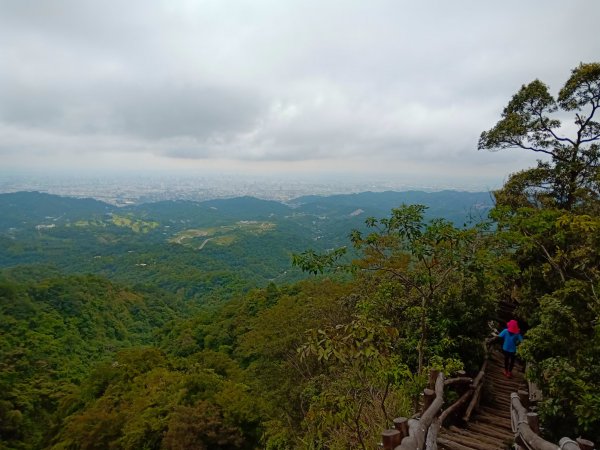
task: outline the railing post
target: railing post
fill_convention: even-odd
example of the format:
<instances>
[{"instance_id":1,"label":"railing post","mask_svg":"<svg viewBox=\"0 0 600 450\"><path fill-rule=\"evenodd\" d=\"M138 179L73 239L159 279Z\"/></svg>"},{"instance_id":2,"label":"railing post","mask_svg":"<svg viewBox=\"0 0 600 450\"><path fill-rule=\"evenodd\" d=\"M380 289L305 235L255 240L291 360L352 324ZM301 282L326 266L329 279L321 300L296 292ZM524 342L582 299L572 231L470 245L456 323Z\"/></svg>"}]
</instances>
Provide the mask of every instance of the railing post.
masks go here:
<instances>
[{"instance_id":1,"label":"railing post","mask_svg":"<svg viewBox=\"0 0 600 450\"><path fill-rule=\"evenodd\" d=\"M408 423L408 419L404 417L398 417L393 420L394 425L395 429L399 431L401 435L401 439L409 435Z\"/></svg>"},{"instance_id":2,"label":"railing post","mask_svg":"<svg viewBox=\"0 0 600 450\"><path fill-rule=\"evenodd\" d=\"M423 392L423 406L422 410L421 415L427 410L434 400L436 396L435 391L431 389L426 388Z\"/></svg>"},{"instance_id":3,"label":"railing post","mask_svg":"<svg viewBox=\"0 0 600 450\"><path fill-rule=\"evenodd\" d=\"M523 407L527 409L529 406L529 393L525 390L518 390L517 393L520 401Z\"/></svg>"},{"instance_id":4,"label":"railing post","mask_svg":"<svg viewBox=\"0 0 600 450\"><path fill-rule=\"evenodd\" d=\"M581 438L577 438L576 441L581 450L594 450L594 442Z\"/></svg>"},{"instance_id":5,"label":"railing post","mask_svg":"<svg viewBox=\"0 0 600 450\"><path fill-rule=\"evenodd\" d=\"M539 435L540 434L539 419L537 413L527 413L527 422L530 428L531 428L533 432Z\"/></svg>"},{"instance_id":6,"label":"railing post","mask_svg":"<svg viewBox=\"0 0 600 450\"><path fill-rule=\"evenodd\" d=\"M402 438L400 431L394 429L385 430L382 434L382 441L384 450L393 450L397 446L401 444Z\"/></svg>"},{"instance_id":7,"label":"railing post","mask_svg":"<svg viewBox=\"0 0 600 450\"><path fill-rule=\"evenodd\" d=\"M435 389L435 383L440 372L441 371L432 369L429 371L428 388L432 390Z\"/></svg>"},{"instance_id":8,"label":"railing post","mask_svg":"<svg viewBox=\"0 0 600 450\"><path fill-rule=\"evenodd\" d=\"M523 440L522 436L519 434L518 433L515 437L515 446L517 450L527 450L527 448L525 443Z\"/></svg>"},{"instance_id":9,"label":"railing post","mask_svg":"<svg viewBox=\"0 0 600 450\"><path fill-rule=\"evenodd\" d=\"M564 437L559 440L559 449L564 450L579 450L579 447L577 442L567 437Z\"/></svg>"},{"instance_id":10,"label":"railing post","mask_svg":"<svg viewBox=\"0 0 600 450\"><path fill-rule=\"evenodd\" d=\"M461 383L455 387L456 392L460 395L462 395L470 389L469 383ZM456 377L461 378L466 378L467 376L466 371L462 370L457 372Z\"/></svg>"}]
</instances>

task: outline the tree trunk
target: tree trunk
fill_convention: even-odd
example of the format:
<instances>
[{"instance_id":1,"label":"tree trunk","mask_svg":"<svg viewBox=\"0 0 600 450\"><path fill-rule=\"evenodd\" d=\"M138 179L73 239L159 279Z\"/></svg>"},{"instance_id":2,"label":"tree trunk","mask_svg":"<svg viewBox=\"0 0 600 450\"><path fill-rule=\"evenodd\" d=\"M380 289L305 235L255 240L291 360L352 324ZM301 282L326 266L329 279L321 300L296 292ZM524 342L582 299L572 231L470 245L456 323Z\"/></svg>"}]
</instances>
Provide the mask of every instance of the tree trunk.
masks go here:
<instances>
[{"instance_id":1,"label":"tree trunk","mask_svg":"<svg viewBox=\"0 0 600 450\"><path fill-rule=\"evenodd\" d=\"M422 303L421 322L420 326L421 330L421 334L419 343L418 348L418 373L420 376L423 372L424 366L424 355L426 339L427 327L427 323L426 310L427 302L425 297L422 297Z\"/></svg>"}]
</instances>

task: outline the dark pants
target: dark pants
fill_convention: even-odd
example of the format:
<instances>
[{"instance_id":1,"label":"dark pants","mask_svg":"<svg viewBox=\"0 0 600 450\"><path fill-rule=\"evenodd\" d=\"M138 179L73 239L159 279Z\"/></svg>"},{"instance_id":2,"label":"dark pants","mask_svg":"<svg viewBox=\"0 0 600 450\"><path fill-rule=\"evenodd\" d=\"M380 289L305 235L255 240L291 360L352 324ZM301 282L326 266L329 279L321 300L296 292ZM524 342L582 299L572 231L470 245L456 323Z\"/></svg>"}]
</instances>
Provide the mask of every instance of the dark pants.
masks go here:
<instances>
[{"instance_id":1,"label":"dark pants","mask_svg":"<svg viewBox=\"0 0 600 450\"><path fill-rule=\"evenodd\" d=\"M514 366L515 358L515 352L510 352L503 350L504 356L504 367L506 371L511 372L512 372Z\"/></svg>"}]
</instances>

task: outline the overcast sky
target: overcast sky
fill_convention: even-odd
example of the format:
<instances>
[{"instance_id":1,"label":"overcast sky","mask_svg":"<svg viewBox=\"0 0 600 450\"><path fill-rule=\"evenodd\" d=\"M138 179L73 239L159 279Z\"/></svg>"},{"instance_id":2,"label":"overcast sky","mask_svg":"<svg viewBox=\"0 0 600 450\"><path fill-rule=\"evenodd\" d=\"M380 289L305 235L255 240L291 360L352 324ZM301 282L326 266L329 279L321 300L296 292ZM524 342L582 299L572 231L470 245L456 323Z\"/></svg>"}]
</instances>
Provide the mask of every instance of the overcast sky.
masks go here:
<instances>
[{"instance_id":1,"label":"overcast sky","mask_svg":"<svg viewBox=\"0 0 600 450\"><path fill-rule=\"evenodd\" d=\"M507 102L522 84L539 77L555 94L577 64L600 60L598 26L600 0L486 1L321 0L317 1L141 0L0 0L0 160L3 171L29 169L60 170L197 170L287 173L389 174L390 178L416 174L424 179L479 180L488 186L505 179L508 173L531 165L536 157L517 150L494 153L476 151L478 134L494 125Z\"/></svg>"}]
</instances>

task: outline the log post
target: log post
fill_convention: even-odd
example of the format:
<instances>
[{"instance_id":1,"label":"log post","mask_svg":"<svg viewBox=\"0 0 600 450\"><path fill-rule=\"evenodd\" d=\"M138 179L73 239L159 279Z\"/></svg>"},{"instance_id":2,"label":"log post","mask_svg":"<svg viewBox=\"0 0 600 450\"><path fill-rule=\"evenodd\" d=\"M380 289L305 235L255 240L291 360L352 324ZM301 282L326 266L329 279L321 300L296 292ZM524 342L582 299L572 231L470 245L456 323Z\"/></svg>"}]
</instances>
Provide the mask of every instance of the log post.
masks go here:
<instances>
[{"instance_id":1,"label":"log post","mask_svg":"<svg viewBox=\"0 0 600 450\"><path fill-rule=\"evenodd\" d=\"M413 450L417 448L421 450L425 448L426 433L429 427L439 412L444 401L443 397L444 391L444 378L443 373L440 373L436 382L434 394L435 398L429 408L422 414L420 419L417 424L417 428L414 434L412 433L410 420L409 423L409 433L414 436L414 440L410 447L409 442L405 443L409 438L404 439L400 450Z\"/></svg>"},{"instance_id":2,"label":"log post","mask_svg":"<svg viewBox=\"0 0 600 450\"><path fill-rule=\"evenodd\" d=\"M401 435L401 439L409 435L408 423L408 419L404 417L399 417L394 419L393 420L393 421L395 429L399 431Z\"/></svg>"},{"instance_id":3,"label":"log post","mask_svg":"<svg viewBox=\"0 0 600 450\"><path fill-rule=\"evenodd\" d=\"M425 446L426 450L438 450L437 441L438 436L441 425L440 419L433 421L429 428L427 433Z\"/></svg>"},{"instance_id":4,"label":"log post","mask_svg":"<svg viewBox=\"0 0 600 450\"><path fill-rule=\"evenodd\" d=\"M564 450L579 450L579 447L577 442L567 437L564 437L559 440L559 449Z\"/></svg>"},{"instance_id":5,"label":"log post","mask_svg":"<svg viewBox=\"0 0 600 450\"><path fill-rule=\"evenodd\" d=\"M432 390L435 388L435 383L440 372L441 371L432 369L429 371L428 388Z\"/></svg>"},{"instance_id":6,"label":"log post","mask_svg":"<svg viewBox=\"0 0 600 450\"><path fill-rule=\"evenodd\" d=\"M436 396L435 391L431 389L426 388L423 392L423 406L421 415L423 415L432 403Z\"/></svg>"},{"instance_id":7,"label":"log post","mask_svg":"<svg viewBox=\"0 0 600 450\"><path fill-rule=\"evenodd\" d=\"M540 450L559 450L557 445L547 441L542 438L531 429L527 421L527 411L520 402L518 393L511 393L511 413L513 416L514 424L516 424L517 434L522 441L526 444L526 448ZM573 442L576 448L574 449L570 444L566 443L569 448L560 445L562 450L579 450L575 443Z\"/></svg>"},{"instance_id":8,"label":"log post","mask_svg":"<svg viewBox=\"0 0 600 450\"><path fill-rule=\"evenodd\" d=\"M460 395L464 394L468 389L469 391L469 384L463 384L461 383L460 385L456 386L455 391ZM465 378L467 378L467 376L466 372L467 371L461 370L456 373L456 377L460 379ZM473 381L469 382L473 384Z\"/></svg>"},{"instance_id":9,"label":"log post","mask_svg":"<svg viewBox=\"0 0 600 450\"><path fill-rule=\"evenodd\" d=\"M594 450L594 442L581 438L577 438L576 441L581 450Z\"/></svg>"},{"instance_id":10,"label":"log post","mask_svg":"<svg viewBox=\"0 0 600 450\"><path fill-rule=\"evenodd\" d=\"M387 429L382 434L382 441L384 450L393 450L397 446L401 444L402 438L401 434L398 430L394 429Z\"/></svg>"},{"instance_id":11,"label":"log post","mask_svg":"<svg viewBox=\"0 0 600 450\"><path fill-rule=\"evenodd\" d=\"M519 434L518 433L515 437L515 446L516 450L527 450L526 444L525 443L521 435Z\"/></svg>"},{"instance_id":12,"label":"log post","mask_svg":"<svg viewBox=\"0 0 600 450\"><path fill-rule=\"evenodd\" d=\"M517 393L520 401L523 407L527 409L529 406L529 393L525 390L518 390Z\"/></svg>"},{"instance_id":13,"label":"log post","mask_svg":"<svg viewBox=\"0 0 600 450\"><path fill-rule=\"evenodd\" d=\"M540 434L539 419L537 413L527 413L527 422L529 426L533 432L539 435Z\"/></svg>"}]
</instances>

